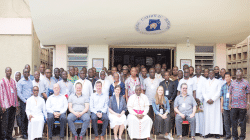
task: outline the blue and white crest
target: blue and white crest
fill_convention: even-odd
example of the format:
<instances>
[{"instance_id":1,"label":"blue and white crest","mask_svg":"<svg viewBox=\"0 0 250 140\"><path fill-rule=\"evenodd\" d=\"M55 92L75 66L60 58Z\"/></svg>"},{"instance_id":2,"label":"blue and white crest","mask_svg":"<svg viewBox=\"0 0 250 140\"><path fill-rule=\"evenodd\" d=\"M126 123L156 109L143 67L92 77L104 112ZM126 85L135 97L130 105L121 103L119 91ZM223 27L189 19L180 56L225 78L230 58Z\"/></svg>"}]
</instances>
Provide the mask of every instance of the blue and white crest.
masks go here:
<instances>
[{"instance_id":1,"label":"blue and white crest","mask_svg":"<svg viewBox=\"0 0 250 140\"><path fill-rule=\"evenodd\" d=\"M161 15L154 14L152 15L148 15L140 19L137 23L135 27L136 31L140 32L138 33L147 34L157 34L162 33L166 31L170 28L170 21L165 17Z\"/></svg>"}]
</instances>

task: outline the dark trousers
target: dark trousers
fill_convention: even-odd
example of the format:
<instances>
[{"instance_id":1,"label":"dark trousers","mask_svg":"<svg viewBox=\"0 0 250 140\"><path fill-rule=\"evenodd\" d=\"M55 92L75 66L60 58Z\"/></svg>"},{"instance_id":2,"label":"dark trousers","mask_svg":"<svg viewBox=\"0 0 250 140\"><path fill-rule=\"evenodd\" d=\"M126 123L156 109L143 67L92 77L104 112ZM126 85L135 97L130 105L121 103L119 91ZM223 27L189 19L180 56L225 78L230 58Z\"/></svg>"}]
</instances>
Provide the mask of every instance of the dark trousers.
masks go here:
<instances>
[{"instance_id":1,"label":"dark trousers","mask_svg":"<svg viewBox=\"0 0 250 140\"><path fill-rule=\"evenodd\" d=\"M12 137L12 132L13 130L15 117L16 109L15 107L11 107L7 109L6 110L4 113L1 111L2 112L2 116L1 131L1 139L11 139Z\"/></svg>"},{"instance_id":2,"label":"dark trousers","mask_svg":"<svg viewBox=\"0 0 250 140\"><path fill-rule=\"evenodd\" d=\"M149 105L149 110L148 115L153 121L154 119L154 113L152 105Z\"/></svg>"},{"instance_id":3,"label":"dark trousers","mask_svg":"<svg viewBox=\"0 0 250 140\"><path fill-rule=\"evenodd\" d=\"M238 133L237 129L238 123L239 120L239 124L241 128L241 133L240 137L243 138L245 138L246 132L246 120L247 110L245 109L236 108L232 108L230 114L232 126L232 134L233 138L239 139L238 138Z\"/></svg>"},{"instance_id":4,"label":"dark trousers","mask_svg":"<svg viewBox=\"0 0 250 140\"><path fill-rule=\"evenodd\" d=\"M25 103L22 101L20 101L20 107L21 111L20 109L21 123L21 131L22 135L27 135L28 123L28 119L26 113L26 103Z\"/></svg>"},{"instance_id":5,"label":"dark trousers","mask_svg":"<svg viewBox=\"0 0 250 140\"><path fill-rule=\"evenodd\" d=\"M60 137L63 138L64 136L64 132L67 122L66 113L62 113L64 114L61 114L59 118L60 126ZM51 113L47 113L47 118L48 128L49 134L49 138L52 138L52 132L55 120L54 116L55 115Z\"/></svg>"},{"instance_id":6,"label":"dark trousers","mask_svg":"<svg viewBox=\"0 0 250 140\"><path fill-rule=\"evenodd\" d=\"M224 110L223 115L224 128L226 133L226 137L231 137L231 129L230 131L231 126L230 111L231 110Z\"/></svg>"},{"instance_id":7,"label":"dark trousers","mask_svg":"<svg viewBox=\"0 0 250 140\"><path fill-rule=\"evenodd\" d=\"M174 132L175 120L174 106L174 102L173 100L170 104L170 114L171 122L170 120L171 124L171 128L172 132Z\"/></svg>"},{"instance_id":8,"label":"dark trousers","mask_svg":"<svg viewBox=\"0 0 250 140\"><path fill-rule=\"evenodd\" d=\"M106 113L102 113L102 117L103 118L99 119L103 121L102 130L101 136L104 136L105 135L109 120L109 119ZM95 113L91 113L91 118L94 131L96 137L97 135L98 137L98 126L97 122L99 118L97 116Z\"/></svg>"}]
</instances>

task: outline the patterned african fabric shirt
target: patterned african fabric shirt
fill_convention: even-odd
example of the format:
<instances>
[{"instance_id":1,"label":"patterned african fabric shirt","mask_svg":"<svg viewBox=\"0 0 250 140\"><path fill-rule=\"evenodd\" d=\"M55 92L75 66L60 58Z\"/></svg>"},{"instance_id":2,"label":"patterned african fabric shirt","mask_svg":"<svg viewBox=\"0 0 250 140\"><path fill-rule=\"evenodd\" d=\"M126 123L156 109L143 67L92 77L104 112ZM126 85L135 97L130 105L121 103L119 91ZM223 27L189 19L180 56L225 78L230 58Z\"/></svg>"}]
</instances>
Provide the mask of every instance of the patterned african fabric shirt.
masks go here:
<instances>
[{"instance_id":1,"label":"patterned african fabric shirt","mask_svg":"<svg viewBox=\"0 0 250 140\"><path fill-rule=\"evenodd\" d=\"M68 76L67 80L73 83L72 84L76 83L74 82L76 81L80 78L76 75L72 77L69 75Z\"/></svg>"},{"instance_id":2,"label":"patterned african fabric shirt","mask_svg":"<svg viewBox=\"0 0 250 140\"><path fill-rule=\"evenodd\" d=\"M231 83L230 89L229 87L229 91L232 97L231 107L234 108L238 108L245 109L247 106L247 94L249 94L250 93L249 82L247 80L243 79L239 81L237 79L235 80Z\"/></svg>"},{"instance_id":3,"label":"patterned african fabric shirt","mask_svg":"<svg viewBox=\"0 0 250 140\"><path fill-rule=\"evenodd\" d=\"M141 89L143 90L143 86L142 86L138 77L136 77L136 80L133 80L131 77L131 76L128 78L127 79L125 82L125 89L129 90L128 91L128 97L129 97L134 94L135 94L135 86L137 85L141 85Z\"/></svg>"}]
</instances>

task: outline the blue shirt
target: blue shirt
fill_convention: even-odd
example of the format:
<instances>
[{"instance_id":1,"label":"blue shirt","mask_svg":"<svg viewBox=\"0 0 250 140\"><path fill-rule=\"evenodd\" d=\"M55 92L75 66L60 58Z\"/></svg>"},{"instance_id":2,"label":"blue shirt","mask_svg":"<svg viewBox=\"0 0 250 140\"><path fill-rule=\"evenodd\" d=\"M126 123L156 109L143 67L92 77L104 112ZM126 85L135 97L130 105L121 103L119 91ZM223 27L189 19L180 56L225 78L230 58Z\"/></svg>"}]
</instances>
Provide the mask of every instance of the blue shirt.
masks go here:
<instances>
[{"instance_id":1,"label":"blue shirt","mask_svg":"<svg viewBox=\"0 0 250 140\"><path fill-rule=\"evenodd\" d=\"M157 106L156 101L155 98L152 104L153 110L156 115L158 115L160 113L159 104ZM169 113L170 113L170 108L169 101L167 97L164 97L166 102L164 105L165 110Z\"/></svg>"},{"instance_id":2,"label":"blue shirt","mask_svg":"<svg viewBox=\"0 0 250 140\"><path fill-rule=\"evenodd\" d=\"M103 93L99 95L97 92L95 93L93 93L90 98L90 111L96 114L99 111L103 112L101 113L106 113L108 109L108 107L109 97L103 94Z\"/></svg>"},{"instance_id":3,"label":"blue shirt","mask_svg":"<svg viewBox=\"0 0 250 140\"><path fill-rule=\"evenodd\" d=\"M34 76L32 75L31 74L28 78L32 81L34 80ZM21 77L22 78L24 78L23 74Z\"/></svg>"},{"instance_id":4,"label":"blue shirt","mask_svg":"<svg viewBox=\"0 0 250 140\"><path fill-rule=\"evenodd\" d=\"M62 80L63 80L59 75L59 79L58 79L54 77L52 77L56 83L57 83Z\"/></svg>"},{"instance_id":5,"label":"blue shirt","mask_svg":"<svg viewBox=\"0 0 250 140\"><path fill-rule=\"evenodd\" d=\"M228 108L229 102L229 94L228 94L228 98L227 96L227 93L230 93L229 92L229 87L231 86L231 82L229 86L228 85L226 82L224 85L223 83L223 86L221 88L221 92L220 97L223 97L223 109L227 110L231 110Z\"/></svg>"},{"instance_id":6,"label":"blue shirt","mask_svg":"<svg viewBox=\"0 0 250 140\"><path fill-rule=\"evenodd\" d=\"M17 86L17 94L20 99L25 103L26 103L27 99L33 94L32 90L33 92L33 84L31 79L29 77L27 81L25 78L22 78L18 81Z\"/></svg>"},{"instance_id":7,"label":"blue shirt","mask_svg":"<svg viewBox=\"0 0 250 140\"><path fill-rule=\"evenodd\" d=\"M120 95L125 95L125 84L122 82L120 82L119 85L121 86L121 90ZM109 92L109 96L113 96L114 94L114 83L110 85Z\"/></svg>"}]
</instances>

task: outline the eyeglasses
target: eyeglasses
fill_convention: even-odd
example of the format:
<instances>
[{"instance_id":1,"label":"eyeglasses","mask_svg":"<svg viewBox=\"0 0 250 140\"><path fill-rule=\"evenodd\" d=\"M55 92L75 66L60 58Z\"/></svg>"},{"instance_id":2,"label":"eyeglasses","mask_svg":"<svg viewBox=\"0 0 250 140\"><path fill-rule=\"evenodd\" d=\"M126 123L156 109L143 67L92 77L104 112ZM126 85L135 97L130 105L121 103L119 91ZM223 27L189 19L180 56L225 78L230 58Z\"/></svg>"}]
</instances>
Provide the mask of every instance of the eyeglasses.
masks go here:
<instances>
[{"instance_id":1,"label":"eyeglasses","mask_svg":"<svg viewBox=\"0 0 250 140\"><path fill-rule=\"evenodd\" d=\"M188 88L184 88L182 89L186 89Z\"/></svg>"},{"instance_id":2,"label":"eyeglasses","mask_svg":"<svg viewBox=\"0 0 250 140\"><path fill-rule=\"evenodd\" d=\"M40 91L38 90L32 90L35 91Z\"/></svg>"}]
</instances>

